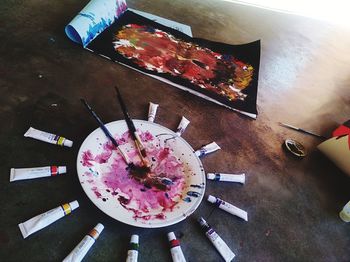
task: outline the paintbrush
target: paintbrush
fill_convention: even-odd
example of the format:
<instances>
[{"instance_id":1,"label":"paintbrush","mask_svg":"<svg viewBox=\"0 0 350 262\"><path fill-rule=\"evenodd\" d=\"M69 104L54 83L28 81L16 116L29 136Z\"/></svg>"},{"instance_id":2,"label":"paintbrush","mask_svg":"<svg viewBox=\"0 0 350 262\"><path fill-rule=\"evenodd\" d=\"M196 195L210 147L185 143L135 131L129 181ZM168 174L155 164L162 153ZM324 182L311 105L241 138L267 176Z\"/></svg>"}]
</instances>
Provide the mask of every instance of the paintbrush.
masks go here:
<instances>
[{"instance_id":1,"label":"paintbrush","mask_svg":"<svg viewBox=\"0 0 350 262\"><path fill-rule=\"evenodd\" d=\"M327 139L326 137L322 136L306 130L300 128L287 124L279 122L280 125L294 130L307 134L323 139Z\"/></svg>"},{"instance_id":2,"label":"paintbrush","mask_svg":"<svg viewBox=\"0 0 350 262\"><path fill-rule=\"evenodd\" d=\"M140 179L146 177L149 172L150 172L150 168L149 167L144 165L140 166L135 165L129 158L127 155L121 148L117 142L113 137L102 121L99 117L93 110L89 104L83 99L80 99L87 109L98 123L103 132L116 148L118 149L124 160L128 166L131 175Z\"/></svg>"},{"instance_id":3,"label":"paintbrush","mask_svg":"<svg viewBox=\"0 0 350 262\"><path fill-rule=\"evenodd\" d=\"M145 165L148 165L148 161L144 158L146 158L146 151L145 146L144 146L140 137L137 132L134 124L129 114L123 99L119 90L115 85L115 89L117 93L117 97L120 105L123 112L124 116L126 122L130 133L135 144L139 154L142 161Z\"/></svg>"}]
</instances>

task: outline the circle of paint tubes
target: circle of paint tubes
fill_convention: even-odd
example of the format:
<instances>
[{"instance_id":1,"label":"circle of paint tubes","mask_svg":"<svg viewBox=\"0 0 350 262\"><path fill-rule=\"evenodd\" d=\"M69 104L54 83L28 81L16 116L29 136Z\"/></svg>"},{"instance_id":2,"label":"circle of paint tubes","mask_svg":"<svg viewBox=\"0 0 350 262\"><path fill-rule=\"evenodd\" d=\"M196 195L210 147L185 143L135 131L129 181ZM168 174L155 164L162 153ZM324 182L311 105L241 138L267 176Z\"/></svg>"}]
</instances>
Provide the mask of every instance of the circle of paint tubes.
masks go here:
<instances>
[{"instance_id":1,"label":"circle of paint tubes","mask_svg":"<svg viewBox=\"0 0 350 262\"><path fill-rule=\"evenodd\" d=\"M291 139L286 139L284 142L284 148L294 156L299 157L297 158L302 158L306 156L306 151L303 145L299 142L295 140Z\"/></svg>"}]
</instances>

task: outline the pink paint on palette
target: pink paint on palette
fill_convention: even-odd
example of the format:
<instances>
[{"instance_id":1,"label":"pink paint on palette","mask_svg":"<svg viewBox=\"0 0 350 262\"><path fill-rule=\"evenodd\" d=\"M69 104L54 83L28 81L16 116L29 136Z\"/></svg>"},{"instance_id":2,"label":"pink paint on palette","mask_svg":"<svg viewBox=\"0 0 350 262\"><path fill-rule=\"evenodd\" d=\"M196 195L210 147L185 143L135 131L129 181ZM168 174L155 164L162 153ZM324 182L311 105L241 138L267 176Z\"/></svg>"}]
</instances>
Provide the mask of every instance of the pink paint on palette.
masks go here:
<instances>
[{"instance_id":1,"label":"pink paint on palette","mask_svg":"<svg viewBox=\"0 0 350 262\"><path fill-rule=\"evenodd\" d=\"M135 220L162 220L166 219L166 213L173 211L184 196L184 189L188 186L186 183L186 177L190 175L179 158L175 156L171 148L160 144L153 136L149 131L140 132L141 139L147 146L147 156L150 163L151 173L161 180L172 181L166 187L166 191L153 186L146 185L133 178L130 174L126 164L109 141L101 145L101 152L95 155L89 150L83 151L81 157L81 164L89 170L85 172L86 182L91 185L91 189L94 193L97 199L101 199L101 201L118 201L122 207L132 213ZM129 146L127 151L128 155L136 165L141 163L136 150L132 145L134 145L127 131L121 136L116 138L118 142L121 146Z\"/></svg>"}]
</instances>

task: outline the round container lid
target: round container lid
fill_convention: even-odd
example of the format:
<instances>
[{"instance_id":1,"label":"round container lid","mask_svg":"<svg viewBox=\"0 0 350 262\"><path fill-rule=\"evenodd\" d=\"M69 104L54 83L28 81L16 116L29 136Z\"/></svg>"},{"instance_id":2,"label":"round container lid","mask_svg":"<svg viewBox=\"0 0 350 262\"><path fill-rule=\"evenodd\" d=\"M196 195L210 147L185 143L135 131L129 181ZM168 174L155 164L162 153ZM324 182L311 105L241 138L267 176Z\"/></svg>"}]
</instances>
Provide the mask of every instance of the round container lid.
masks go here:
<instances>
[{"instance_id":1,"label":"round container lid","mask_svg":"<svg viewBox=\"0 0 350 262\"><path fill-rule=\"evenodd\" d=\"M306 151L303 145L299 142L295 140L291 139L286 139L283 145L284 145L284 148L293 155L299 158L302 158L306 156Z\"/></svg>"}]
</instances>

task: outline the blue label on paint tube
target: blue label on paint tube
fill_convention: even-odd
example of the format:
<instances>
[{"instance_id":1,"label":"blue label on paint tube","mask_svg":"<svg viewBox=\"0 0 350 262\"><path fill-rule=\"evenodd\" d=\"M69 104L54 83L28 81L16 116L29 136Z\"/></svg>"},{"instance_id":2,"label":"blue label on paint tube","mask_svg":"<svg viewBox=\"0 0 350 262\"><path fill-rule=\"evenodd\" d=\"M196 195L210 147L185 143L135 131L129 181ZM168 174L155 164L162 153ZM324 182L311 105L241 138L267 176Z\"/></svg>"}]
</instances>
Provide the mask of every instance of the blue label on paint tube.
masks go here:
<instances>
[{"instance_id":1,"label":"blue label on paint tube","mask_svg":"<svg viewBox=\"0 0 350 262\"><path fill-rule=\"evenodd\" d=\"M215 173L215 176L214 181L220 181L220 179L221 177L219 173Z\"/></svg>"},{"instance_id":2,"label":"blue label on paint tube","mask_svg":"<svg viewBox=\"0 0 350 262\"><path fill-rule=\"evenodd\" d=\"M207 152L206 149L200 149L200 153L199 157L201 157L205 156Z\"/></svg>"},{"instance_id":3,"label":"blue label on paint tube","mask_svg":"<svg viewBox=\"0 0 350 262\"><path fill-rule=\"evenodd\" d=\"M224 201L220 200L222 199L217 198L215 204L215 205L219 207L221 204L224 204Z\"/></svg>"}]
</instances>

